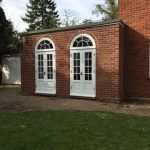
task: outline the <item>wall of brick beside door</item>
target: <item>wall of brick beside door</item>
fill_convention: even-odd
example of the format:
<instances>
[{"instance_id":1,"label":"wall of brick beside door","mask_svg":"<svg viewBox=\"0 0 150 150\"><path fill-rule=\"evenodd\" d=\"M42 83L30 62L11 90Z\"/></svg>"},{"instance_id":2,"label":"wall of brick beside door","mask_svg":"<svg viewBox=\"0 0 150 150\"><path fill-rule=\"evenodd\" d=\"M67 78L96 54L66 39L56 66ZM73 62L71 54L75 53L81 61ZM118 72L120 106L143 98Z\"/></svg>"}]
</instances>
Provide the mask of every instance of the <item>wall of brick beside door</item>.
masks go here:
<instances>
[{"instance_id":1,"label":"wall of brick beside door","mask_svg":"<svg viewBox=\"0 0 150 150\"><path fill-rule=\"evenodd\" d=\"M125 37L126 35L125 42L124 56L125 66L125 71L124 69L125 76L124 85L125 97L130 98L150 98L150 88L149 67L149 53L150 33L150 1L148 0L119 0L119 15L120 19L122 19L127 22L128 27L126 30Z\"/></svg>"}]
</instances>

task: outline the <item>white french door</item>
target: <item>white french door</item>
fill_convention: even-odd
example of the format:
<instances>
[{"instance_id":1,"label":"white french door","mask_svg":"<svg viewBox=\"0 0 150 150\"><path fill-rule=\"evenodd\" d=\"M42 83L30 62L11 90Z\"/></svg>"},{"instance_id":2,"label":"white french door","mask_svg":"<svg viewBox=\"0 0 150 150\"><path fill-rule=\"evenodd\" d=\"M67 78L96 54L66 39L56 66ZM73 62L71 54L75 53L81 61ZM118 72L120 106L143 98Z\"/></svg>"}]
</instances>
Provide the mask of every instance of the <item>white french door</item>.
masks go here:
<instances>
[{"instance_id":1,"label":"white french door","mask_svg":"<svg viewBox=\"0 0 150 150\"><path fill-rule=\"evenodd\" d=\"M70 61L70 95L73 96L94 97L96 96L95 76L96 78L95 65L95 49L91 49L89 50L71 50Z\"/></svg>"},{"instance_id":2,"label":"white french door","mask_svg":"<svg viewBox=\"0 0 150 150\"><path fill-rule=\"evenodd\" d=\"M55 65L55 52L37 52L35 56L35 65L36 81L36 93L51 94L56 94L56 73L55 68L56 70Z\"/></svg>"}]
</instances>

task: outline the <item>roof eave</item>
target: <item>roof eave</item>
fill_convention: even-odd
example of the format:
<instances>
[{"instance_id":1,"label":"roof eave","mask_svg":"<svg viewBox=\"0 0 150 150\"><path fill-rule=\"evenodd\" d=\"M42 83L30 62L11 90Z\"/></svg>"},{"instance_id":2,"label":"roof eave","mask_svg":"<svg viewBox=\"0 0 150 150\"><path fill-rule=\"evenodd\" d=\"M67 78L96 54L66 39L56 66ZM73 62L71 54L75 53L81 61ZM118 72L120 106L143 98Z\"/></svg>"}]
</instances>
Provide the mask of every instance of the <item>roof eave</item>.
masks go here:
<instances>
[{"instance_id":1,"label":"roof eave","mask_svg":"<svg viewBox=\"0 0 150 150\"><path fill-rule=\"evenodd\" d=\"M116 20L111 20L100 22L91 23L87 24L72 26L67 27L63 27L50 29L46 29L37 31L25 32L19 33L20 36L25 36L29 35L42 34L47 33L58 32L71 30L80 29L91 28L95 27L102 26L114 25L120 23L123 27L125 24L122 20L118 19L114 19Z\"/></svg>"}]
</instances>

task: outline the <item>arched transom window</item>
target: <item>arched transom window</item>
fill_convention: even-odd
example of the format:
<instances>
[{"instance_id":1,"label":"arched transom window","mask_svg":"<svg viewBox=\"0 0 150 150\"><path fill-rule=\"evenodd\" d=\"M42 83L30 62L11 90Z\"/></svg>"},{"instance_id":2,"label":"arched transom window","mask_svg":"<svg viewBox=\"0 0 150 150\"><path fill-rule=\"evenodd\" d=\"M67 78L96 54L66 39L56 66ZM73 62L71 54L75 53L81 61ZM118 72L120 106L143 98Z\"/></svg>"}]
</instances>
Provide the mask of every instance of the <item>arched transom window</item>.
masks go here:
<instances>
[{"instance_id":1,"label":"arched transom window","mask_svg":"<svg viewBox=\"0 0 150 150\"><path fill-rule=\"evenodd\" d=\"M47 38L44 38L39 41L38 42L36 46L36 50L40 50L38 51L43 50L55 50L55 47L53 41Z\"/></svg>"},{"instance_id":2,"label":"arched transom window","mask_svg":"<svg viewBox=\"0 0 150 150\"><path fill-rule=\"evenodd\" d=\"M78 49L91 48L95 48L95 44L94 40L90 35L86 34L79 34L81 35L77 35L74 39L71 44L71 49Z\"/></svg>"}]
</instances>

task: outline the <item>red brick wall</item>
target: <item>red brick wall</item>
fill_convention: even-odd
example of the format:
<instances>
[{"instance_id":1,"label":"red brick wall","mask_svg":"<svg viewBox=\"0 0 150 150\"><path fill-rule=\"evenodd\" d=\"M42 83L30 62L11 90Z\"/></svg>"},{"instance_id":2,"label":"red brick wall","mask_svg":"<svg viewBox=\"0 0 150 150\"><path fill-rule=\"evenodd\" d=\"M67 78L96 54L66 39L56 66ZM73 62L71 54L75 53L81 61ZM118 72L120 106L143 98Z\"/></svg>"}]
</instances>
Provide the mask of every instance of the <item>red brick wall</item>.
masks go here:
<instances>
[{"instance_id":1,"label":"red brick wall","mask_svg":"<svg viewBox=\"0 0 150 150\"><path fill-rule=\"evenodd\" d=\"M70 44L73 38L77 35L82 33L86 33L90 35L95 39L96 45L96 98L106 100L120 100L120 85L121 87L120 78L120 60L119 56L120 56L121 47L119 46L120 42L120 36L119 32L121 27L118 22L118 24L114 25L98 27L84 29L77 29L65 31L54 32L52 33L32 35L26 36L26 43L22 42L22 50L21 54L22 64L22 90L34 93L35 89L35 67L34 52L35 46L38 40L44 37L48 37L48 38L52 39L55 44L56 48L56 95L59 97L68 97L70 90L70 62L69 58L70 50Z\"/></svg>"},{"instance_id":2,"label":"red brick wall","mask_svg":"<svg viewBox=\"0 0 150 150\"><path fill-rule=\"evenodd\" d=\"M138 97L145 98L150 97L150 88L149 67L149 52L150 32L150 0L119 0L119 15L120 19L122 19L127 22L128 27L126 29L126 37L125 42L126 40L124 54L125 68L124 73L125 71L125 96L128 97Z\"/></svg>"}]
</instances>

